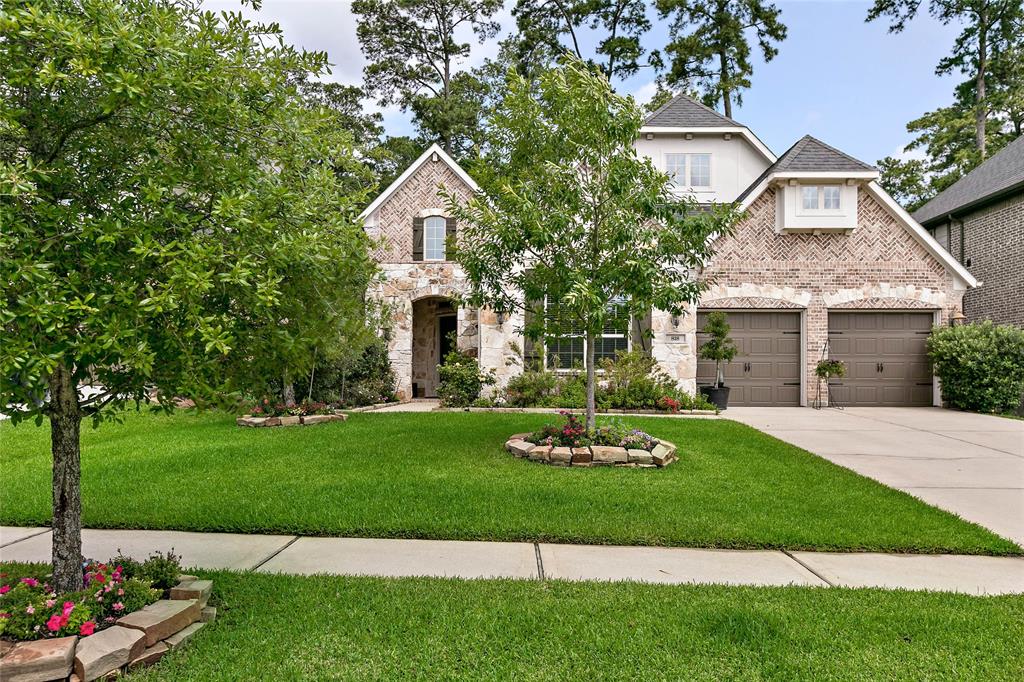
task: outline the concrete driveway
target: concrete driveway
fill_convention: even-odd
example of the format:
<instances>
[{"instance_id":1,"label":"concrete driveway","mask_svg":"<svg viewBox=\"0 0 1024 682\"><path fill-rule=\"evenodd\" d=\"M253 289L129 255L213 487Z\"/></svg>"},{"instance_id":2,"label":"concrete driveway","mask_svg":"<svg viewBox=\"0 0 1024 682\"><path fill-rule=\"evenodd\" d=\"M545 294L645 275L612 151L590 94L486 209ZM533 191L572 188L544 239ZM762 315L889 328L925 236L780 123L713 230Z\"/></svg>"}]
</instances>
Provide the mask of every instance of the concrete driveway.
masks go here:
<instances>
[{"instance_id":1,"label":"concrete driveway","mask_svg":"<svg viewBox=\"0 0 1024 682\"><path fill-rule=\"evenodd\" d=\"M755 408L735 407L723 412L723 416L746 424L894 488L905 491L933 505L953 512L1024 546L1024 421L934 408L856 408L815 410L807 408Z\"/></svg>"}]
</instances>

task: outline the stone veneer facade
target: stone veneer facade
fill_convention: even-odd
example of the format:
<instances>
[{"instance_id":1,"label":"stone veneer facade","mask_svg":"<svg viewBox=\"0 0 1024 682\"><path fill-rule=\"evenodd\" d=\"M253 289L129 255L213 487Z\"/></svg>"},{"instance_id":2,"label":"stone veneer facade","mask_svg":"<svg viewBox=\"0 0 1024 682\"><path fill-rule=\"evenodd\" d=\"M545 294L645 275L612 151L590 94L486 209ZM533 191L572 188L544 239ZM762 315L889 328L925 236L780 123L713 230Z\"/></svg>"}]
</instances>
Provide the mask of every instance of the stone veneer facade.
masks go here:
<instances>
[{"instance_id":1,"label":"stone veneer facade","mask_svg":"<svg viewBox=\"0 0 1024 682\"><path fill-rule=\"evenodd\" d=\"M963 292L955 288L952 275L863 187L858 190L858 228L846 233L790 234L777 232L775 190L769 188L748 207L747 216L732 234L716 241L714 258L700 275L712 282L699 303L701 309L795 309L803 312L803 370L802 403L816 382L813 359L819 357L827 341L829 309L900 310L935 310L937 324L945 323L951 310L960 309ZM652 322L654 357L687 390L696 391L696 305L687 315L674 320L665 313L655 312Z\"/></svg>"},{"instance_id":2,"label":"stone veneer facade","mask_svg":"<svg viewBox=\"0 0 1024 682\"><path fill-rule=\"evenodd\" d=\"M370 294L389 306L390 330L389 353L393 369L398 380L397 392L400 399L412 399L414 382L424 395L433 395L436 385L436 373L433 369L437 362L436 309L440 302L466 293L466 277L460 266L452 261L412 261L412 224L414 218L432 215L447 215L444 193L451 192L465 201L473 191L443 160L428 159L365 221L368 235L378 243L373 254L381 266L381 278ZM515 370L513 342L522 348L522 340L515 330L522 327L522 319L514 316L500 324L492 311L458 307L456 325L459 348L477 356L483 368L495 368L500 387Z\"/></svg>"}]
</instances>

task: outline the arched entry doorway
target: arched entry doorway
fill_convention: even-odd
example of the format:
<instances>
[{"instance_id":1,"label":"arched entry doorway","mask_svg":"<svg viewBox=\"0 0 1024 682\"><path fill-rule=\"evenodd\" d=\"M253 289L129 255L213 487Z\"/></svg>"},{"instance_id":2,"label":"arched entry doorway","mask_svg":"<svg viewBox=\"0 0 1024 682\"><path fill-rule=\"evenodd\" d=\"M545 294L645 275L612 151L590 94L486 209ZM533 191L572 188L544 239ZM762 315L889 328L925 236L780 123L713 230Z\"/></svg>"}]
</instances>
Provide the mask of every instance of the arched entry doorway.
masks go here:
<instances>
[{"instance_id":1,"label":"arched entry doorway","mask_svg":"<svg viewBox=\"0 0 1024 682\"><path fill-rule=\"evenodd\" d=\"M441 363L445 355L453 348L458 328L458 310L449 298L438 296L432 296L413 301L412 387L414 397L436 397L438 380L437 365Z\"/></svg>"}]
</instances>

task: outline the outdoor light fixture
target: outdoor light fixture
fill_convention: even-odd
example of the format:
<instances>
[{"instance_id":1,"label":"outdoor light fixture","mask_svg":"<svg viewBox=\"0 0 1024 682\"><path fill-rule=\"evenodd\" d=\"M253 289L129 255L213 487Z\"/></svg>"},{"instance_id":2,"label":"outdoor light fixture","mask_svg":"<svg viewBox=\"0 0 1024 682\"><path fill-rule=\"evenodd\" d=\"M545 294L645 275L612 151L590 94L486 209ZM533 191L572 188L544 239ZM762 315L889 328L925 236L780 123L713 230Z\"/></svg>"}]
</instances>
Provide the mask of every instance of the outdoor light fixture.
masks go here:
<instances>
[{"instance_id":1,"label":"outdoor light fixture","mask_svg":"<svg viewBox=\"0 0 1024 682\"><path fill-rule=\"evenodd\" d=\"M500 329L506 321L506 316L504 312L497 312L497 324Z\"/></svg>"},{"instance_id":2,"label":"outdoor light fixture","mask_svg":"<svg viewBox=\"0 0 1024 682\"><path fill-rule=\"evenodd\" d=\"M949 315L949 320L950 326L959 326L963 325L966 321L966 317L960 310L956 309Z\"/></svg>"}]
</instances>

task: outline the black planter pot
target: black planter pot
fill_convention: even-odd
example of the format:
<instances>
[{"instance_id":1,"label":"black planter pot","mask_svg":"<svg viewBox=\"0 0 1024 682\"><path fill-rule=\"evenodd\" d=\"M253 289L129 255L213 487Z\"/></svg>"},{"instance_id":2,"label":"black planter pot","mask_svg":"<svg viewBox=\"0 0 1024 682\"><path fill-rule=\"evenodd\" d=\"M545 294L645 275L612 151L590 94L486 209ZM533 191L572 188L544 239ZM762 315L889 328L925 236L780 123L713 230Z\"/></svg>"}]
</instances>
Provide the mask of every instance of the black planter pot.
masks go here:
<instances>
[{"instance_id":1,"label":"black planter pot","mask_svg":"<svg viewBox=\"0 0 1024 682\"><path fill-rule=\"evenodd\" d=\"M699 388L702 395L703 395L720 410L726 410L727 407L730 388L726 386L717 387L711 386L703 386Z\"/></svg>"}]
</instances>

